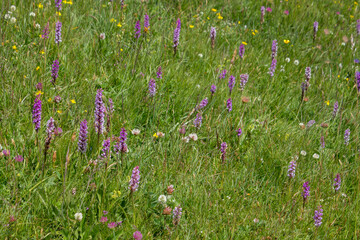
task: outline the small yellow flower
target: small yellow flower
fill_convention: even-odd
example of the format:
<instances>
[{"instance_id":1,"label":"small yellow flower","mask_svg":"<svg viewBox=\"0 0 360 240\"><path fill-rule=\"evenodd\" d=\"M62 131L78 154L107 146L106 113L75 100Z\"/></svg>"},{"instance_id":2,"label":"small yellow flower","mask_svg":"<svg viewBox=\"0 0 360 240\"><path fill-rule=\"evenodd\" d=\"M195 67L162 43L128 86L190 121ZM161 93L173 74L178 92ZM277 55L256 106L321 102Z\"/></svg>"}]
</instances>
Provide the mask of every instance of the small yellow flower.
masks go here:
<instances>
[{"instance_id":1,"label":"small yellow flower","mask_svg":"<svg viewBox=\"0 0 360 240\"><path fill-rule=\"evenodd\" d=\"M255 29L255 33L258 33L257 29L256 31Z\"/></svg>"},{"instance_id":2,"label":"small yellow flower","mask_svg":"<svg viewBox=\"0 0 360 240\"><path fill-rule=\"evenodd\" d=\"M212 8L211 11L216 12L217 10L218 9Z\"/></svg>"},{"instance_id":3,"label":"small yellow flower","mask_svg":"<svg viewBox=\"0 0 360 240\"><path fill-rule=\"evenodd\" d=\"M154 133L153 137L158 138L158 137L157 133Z\"/></svg>"},{"instance_id":4,"label":"small yellow flower","mask_svg":"<svg viewBox=\"0 0 360 240\"><path fill-rule=\"evenodd\" d=\"M354 18L354 16L352 15L350 15L350 18Z\"/></svg>"},{"instance_id":5,"label":"small yellow flower","mask_svg":"<svg viewBox=\"0 0 360 240\"><path fill-rule=\"evenodd\" d=\"M45 93L40 90L38 90L35 94L36 96L44 94Z\"/></svg>"},{"instance_id":6,"label":"small yellow flower","mask_svg":"<svg viewBox=\"0 0 360 240\"><path fill-rule=\"evenodd\" d=\"M243 41L242 44L247 45L247 43Z\"/></svg>"},{"instance_id":7,"label":"small yellow flower","mask_svg":"<svg viewBox=\"0 0 360 240\"><path fill-rule=\"evenodd\" d=\"M255 36L256 35L255 32L251 32L253 33L251 34Z\"/></svg>"},{"instance_id":8,"label":"small yellow flower","mask_svg":"<svg viewBox=\"0 0 360 240\"><path fill-rule=\"evenodd\" d=\"M339 78L340 78L340 75L336 76Z\"/></svg>"},{"instance_id":9,"label":"small yellow flower","mask_svg":"<svg viewBox=\"0 0 360 240\"><path fill-rule=\"evenodd\" d=\"M40 68L38 65L36 68L36 70L37 72Z\"/></svg>"},{"instance_id":10,"label":"small yellow flower","mask_svg":"<svg viewBox=\"0 0 360 240\"><path fill-rule=\"evenodd\" d=\"M48 102L51 103L52 99L51 97L50 99L49 97Z\"/></svg>"},{"instance_id":11,"label":"small yellow flower","mask_svg":"<svg viewBox=\"0 0 360 240\"><path fill-rule=\"evenodd\" d=\"M14 50L18 49L17 48L15 44L12 48Z\"/></svg>"},{"instance_id":12,"label":"small yellow flower","mask_svg":"<svg viewBox=\"0 0 360 240\"><path fill-rule=\"evenodd\" d=\"M349 81L349 78L346 78L347 81Z\"/></svg>"},{"instance_id":13,"label":"small yellow flower","mask_svg":"<svg viewBox=\"0 0 360 240\"><path fill-rule=\"evenodd\" d=\"M123 50L121 47L120 51L122 52Z\"/></svg>"},{"instance_id":14,"label":"small yellow flower","mask_svg":"<svg viewBox=\"0 0 360 240\"><path fill-rule=\"evenodd\" d=\"M211 20L209 19L211 18L207 17L208 20Z\"/></svg>"},{"instance_id":15,"label":"small yellow flower","mask_svg":"<svg viewBox=\"0 0 360 240\"><path fill-rule=\"evenodd\" d=\"M76 102L74 98L73 100L72 98L71 103L75 104Z\"/></svg>"},{"instance_id":16,"label":"small yellow flower","mask_svg":"<svg viewBox=\"0 0 360 240\"><path fill-rule=\"evenodd\" d=\"M284 40L285 45L286 44L290 43L290 40Z\"/></svg>"},{"instance_id":17,"label":"small yellow flower","mask_svg":"<svg viewBox=\"0 0 360 240\"><path fill-rule=\"evenodd\" d=\"M116 25L119 27L122 27L121 23L120 22Z\"/></svg>"},{"instance_id":18,"label":"small yellow flower","mask_svg":"<svg viewBox=\"0 0 360 240\"><path fill-rule=\"evenodd\" d=\"M110 20L111 23L116 22L116 19L112 18Z\"/></svg>"},{"instance_id":19,"label":"small yellow flower","mask_svg":"<svg viewBox=\"0 0 360 240\"><path fill-rule=\"evenodd\" d=\"M41 49L40 54L44 54L45 53L43 49L42 51Z\"/></svg>"},{"instance_id":20,"label":"small yellow flower","mask_svg":"<svg viewBox=\"0 0 360 240\"><path fill-rule=\"evenodd\" d=\"M324 102L329 106L330 105L330 101L328 100Z\"/></svg>"},{"instance_id":21,"label":"small yellow flower","mask_svg":"<svg viewBox=\"0 0 360 240\"><path fill-rule=\"evenodd\" d=\"M19 173L16 175L19 177L22 175Z\"/></svg>"},{"instance_id":22,"label":"small yellow flower","mask_svg":"<svg viewBox=\"0 0 360 240\"><path fill-rule=\"evenodd\" d=\"M194 28L194 25L191 25L188 27L193 28Z\"/></svg>"},{"instance_id":23,"label":"small yellow flower","mask_svg":"<svg viewBox=\"0 0 360 240\"><path fill-rule=\"evenodd\" d=\"M25 75L22 77L27 78L27 76Z\"/></svg>"},{"instance_id":24,"label":"small yellow flower","mask_svg":"<svg viewBox=\"0 0 360 240\"><path fill-rule=\"evenodd\" d=\"M358 5L358 4L355 0L354 5Z\"/></svg>"},{"instance_id":25,"label":"small yellow flower","mask_svg":"<svg viewBox=\"0 0 360 240\"><path fill-rule=\"evenodd\" d=\"M219 13L218 18L218 19L222 20L223 18Z\"/></svg>"},{"instance_id":26,"label":"small yellow flower","mask_svg":"<svg viewBox=\"0 0 360 240\"><path fill-rule=\"evenodd\" d=\"M87 110L84 110L85 113L87 113Z\"/></svg>"},{"instance_id":27,"label":"small yellow flower","mask_svg":"<svg viewBox=\"0 0 360 240\"><path fill-rule=\"evenodd\" d=\"M61 12L58 12L57 10L56 14L57 16L61 16Z\"/></svg>"},{"instance_id":28,"label":"small yellow flower","mask_svg":"<svg viewBox=\"0 0 360 240\"><path fill-rule=\"evenodd\" d=\"M39 9L42 9L43 7L42 3L39 3L38 6Z\"/></svg>"},{"instance_id":29,"label":"small yellow flower","mask_svg":"<svg viewBox=\"0 0 360 240\"><path fill-rule=\"evenodd\" d=\"M242 22L238 21L238 25L239 24Z\"/></svg>"},{"instance_id":30,"label":"small yellow flower","mask_svg":"<svg viewBox=\"0 0 360 240\"><path fill-rule=\"evenodd\" d=\"M57 113L61 114L63 112L61 110L57 110Z\"/></svg>"}]
</instances>

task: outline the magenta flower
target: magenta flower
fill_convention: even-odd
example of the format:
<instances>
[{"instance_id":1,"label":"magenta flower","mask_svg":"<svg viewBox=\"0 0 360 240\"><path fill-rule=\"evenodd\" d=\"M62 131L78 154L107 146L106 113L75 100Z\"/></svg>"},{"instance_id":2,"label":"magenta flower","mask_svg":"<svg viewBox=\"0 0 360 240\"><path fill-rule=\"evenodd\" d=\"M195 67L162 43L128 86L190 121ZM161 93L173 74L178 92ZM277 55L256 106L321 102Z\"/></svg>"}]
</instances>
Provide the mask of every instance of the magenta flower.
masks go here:
<instances>
[{"instance_id":1,"label":"magenta flower","mask_svg":"<svg viewBox=\"0 0 360 240\"><path fill-rule=\"evenodd\" d=\"M135 33L134 37L137 39L139 39L141 35L141 28L140 21L137 21L135 27Z\"/></svg>"},{"instance_id":2,"label":"magenta flower","mask_svg":"<svg viewBox=\"0 0 360 240\"><path fill-rule=\"evenodd\" d=\"M237 131L237 136L241 136L242 132L242 129L240 127Z\"/></svg>"},{"instance_id":3,"label":"magenta flower","mask_svg":"<svg viewBox=\"0 0 360 240\"><path fill-rule=\"evenodd\" d=\"M227 144L228 143L224 142L222 143L221 144L220 149L222 162L224 163L225 161L226 156Z\"/></svg>"},{"instance_id":4,"label":"magenta flower","mask_svg":"<svg viewBox=\"0 0 360 240\"><path fill-rule=\"evenodd\" d=\"M210 89L210 90L212 94L213 95L216 91L216 86L214 85L212 85Z\"/></svg>"},{"instance_id":5,"label":"magenta flower","mask_svg":"<svg viewBox=\"0 0 360 240\"><path fill-rule=\"evenodd\" d=\"M231 95L232 90L235 85L235 78L232 74L229 79L228 85L230 93Z\"/></svg>"},{"instance_id":6,"label":"magenta flower","mask_svg":"<svg viewBox=\"0 0 360 240\"><path fill-rule=\"evenodd\" d=\"M23 158L21 155L18 155L14 157L14 160L17 162L23 162L24 159Z\"/></svg>"},{"instance_id":7,"label":"magenta flower","mask_svg":"<svg viewBox=\"0 0 360 240\"><path fill-rule=\"evenodd\" d=\"M233 99L229 98L226 103L226 105L228 112L231 112L232 110L232 100Z\"/></svg>"},{"instance_id":8,"label":"magenta flower","mask_svg":"<svg viewBox=\"0 0 360 240\"><path fill-rule=\"evenodd\" d=\"M268 8L266 8L267 13L268 12L272 12L272 10L269 6Z\"/></svg>"},{"instance_id":9,"label":"magenta flower","mask_svg":"<svg viewBox=\"0 0 360 240\"><path fill-rule=\"evenodd\" d=\"M289 10L285 10L284 13L285 15L289 15Z\"/></svg>"},{"instance_id":10,"label":"magenta flower","mask_svg":"<svg viewBox=\"0 0 360 240\"><path fill-rule=\"evenodd\" d=\"M104 130L104 128L105 106L103 102L102 97L103 90L101 88L97 90L97 93L95 99L95 109L94 113L95 117L95 130L98 135L102 134Z\"/></svg>"},{"instance_id":11,"label":"magenta flower","mask_svg":"<svg viewBox=\"0 0 360 240\"><path fill-rule=\"evenodd\" d=\"M52 79L51 81L55 86L55 83L59 75L58 73L59 71L59 62L56 58L56 61L55 59L52 65L52 70L51 75Z\"/></svg>"},{"instance_id":12,"label":"magenta flower","mask_svg":"<svg viewBox=\"0 0 360 240\"><path fill-rule=\"evenodd\" d=\"M43 30L43 34L41 36L42 39L48 39L49 37L49 23L48 21Z\"/></svg>"},{"instance_id":13,"label":"magenta flower","mask_svg":"<svg viewBox=\"0 0 360 240\"><path fill-rule=\"evenodd\" d=\"M264 21L265 11L266 10L264 6L261 6L260 11L261 9L261 25Z\"/></svg>"},{"instance_id":14,"label":"magenta flower","mask_svg":"<svg viewBox=\"0 0 360 240\"><path fill-rule=\"evenodd\" d=\"M288 173L287 175L290 179L295 177L296 165L296 161L294 160L290 162L288 169Z\"/></svg>"},{"instance_id":15,"label":"magenta flower","mask_svg":"<svg viewBox=\"0 0 360 240\"><path fill-rule=\"evenodd\" d=\"M129 188L131 192L132 193L138 190L140 178L140 175L139 166L137 166L133 169L131 178L129 184Z\"/></svg>"},{"instance_id":16,"label":"magenta flower","mask_svg":"<svg viewBox=\"0 0 360 240\"><path fill-rule=\"evenodd\" d=\"M133 234L133 238L136 240L142 240L143 237L140 231L135 231Z\"/></svg>"},{"instance_id":17,"label":"magenta flower","mask_svg":"<svg viewBox=\"0 0 360 240\"><path fill-rule=\"evenodd\" d=\"M177 19L177 25L174 31L173 40L174 54L176 54L176 51L179 44L180 33L181 29L181 20L179 19Z\"/></svg>"},{"instance_id":18,"label":"magenta flower","mask_svg":"<svg viewBox=\"0 0 360 240\"><path fill-rule=\"evenodd\" d=\"M323 212L322 206L319 206L317 211L316 209L315 211L314 218L313 216L315 226L318 227L322 224L322 220Z\"/></svg>"},{"instance_id":19,"label":"magenta flower","mask_svg":"<svg viewBox=\"0 0 360 240\"><path fill-rule=\"evenodd\" d=\"M193 123L195 124L193 125L197 128L200 128L202 123L202 117L200 113L199 112L196 116L196 117Z\"/></svg>"},{"instance_id":20,"label":"magenta flower","mask_svg":"<svg viewBox=\"0 0 360 240\"><path fill-rule=\"evenodd\" d=\"M244 44L240 44L239 49L239 55L241 59L243 59L245 51L245 45Z\"/></svg>"},{"instance_id":21,"label":"magenta flower","mask_svg":"<svg viewBox=\"0 0 360 240\"><path fill-rule=\"evenodd\" d=\"M150 27L149 20L149 15L145 14L144 17L144 31L147 32L148 31Z\"/></svg>"},{"instance_id":22,"label":"magenta flower","mask_svg":"<svg viewBox=\"0 0 360 240\"><path fill-rule=\"evenodd\" d=\"M33 122L35 126L35 131L38 132L41 126L41 119L42 107L42 103L40 99L40 95L38 95L35 100L34 103L33 107L32 116Z\"/></svg>"},{"instance_id":23,"label":"magenta flower","mask_svg":"<svg viewBox=\"0 0 360 240\"><path fill-rule=\"evenodd\" d=\"M337 174L334 180L335 182L333 185L336 192L340 190L341 184L341 179L340 174Z\"/></svg>"},{"instance_id":24,"label":"magenta flower","mask_svg":"<svg viewBox=\"0 0 360 240\"><path fill-rule=\"evenodd\" d=\"M102 216L100 220L101 223L105 224L108 220L108 218L104 216Z\"/></svg>"}]
</instances>

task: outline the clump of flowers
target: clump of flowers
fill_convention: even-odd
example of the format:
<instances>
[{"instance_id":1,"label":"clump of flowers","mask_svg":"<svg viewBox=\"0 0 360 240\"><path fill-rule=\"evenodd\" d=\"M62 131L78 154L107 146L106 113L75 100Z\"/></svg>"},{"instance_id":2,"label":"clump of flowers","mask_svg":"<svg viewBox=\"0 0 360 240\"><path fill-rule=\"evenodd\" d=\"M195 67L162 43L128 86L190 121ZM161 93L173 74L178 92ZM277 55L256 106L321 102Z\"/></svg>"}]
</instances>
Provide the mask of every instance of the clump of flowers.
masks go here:
<instances>
[{"instance_id":1,"label":"clump of flowers","mask_svg":"<svg viewBox=\"0 0 360 240\"><path fill-rule=\"evenodd\" d=\"M138 190L140 178L140 175L139 166L137 166L133 169L131 178L129 184L129 188L131 192L132 193Z\"/></svg>"},{"instance_id":2,"label":"clump of flowers","mask_svg":"<svg viewBox=\"0 0 360 240\"><path fill-rule=\"evenodd\" d=\"M216 86L214 85L212 85L210 89L211 94L213 95L216 91Z\"/></svg>"},{"instance_id":3,"label":"clump of flowers","mask_svg":"<svg viewBox=\"0 0 360 240\"><path fill-rule=\"evenodd\" d=\"M195 124L193 125L197 128L200 128L202 123L202 117L200 113L199 112L196 116L196 117L193 123Z\"/></svg>"},{"instance_id":4,"label":"clump of flowers","mask_svg":"<svg viewBox=\"0 0 360 240\"><path fill-rule=\"evenodd\" d=\"M338 106L338 102L337 100L334 104L333 111L333 117L336 117L338 111L339 105Z\"/></svg>"},{"instance_id":5,"label":"clump of flowers","mask_svg":"<svg viewBox=\"0 0 360 240\"><path fill-rule=\"evenodd\" d=\"M231 94L232 90L235 85L235 78L232 74L229 79L228 85L230 94Z\"/></svg>"},{"instance_id":6,"label":"clump of flowers","mask_svg":"<svg viewBox=\"0 0 360 240\"><path fill-rule=\"evenodd\" d=\"M276 69L277 61L274 57L274 59L272 61L270 68L269 67L269 72L268 72L271 77L273 77Z\"/></svg>"},{"instance_id":7,"label":"clump of flowers","mask_svg":"<svg viewBox=\"0 0 360 240\"><path fill-rule=\"evenodd\" d=\"M56 58L56 61L55 59L52 65L52 70L51 74L52 80L51 79L52 84L56 85L55 84L55 83L59 75L58 76L59 68L59 62Z\"/></svg>"},{"instance_id":8,"label":"clump of flowers","mask_svg":"<svg viewBox=\"0 0 360 240\"><path fill-rule=\"evenodd\" d=\"M239 55L241 59L243 59L245 51L245 45L244 44L240 44L239 49Z\"/></svg>"},{"instance_id":9,"label":"clump of flowers","mask_svg":"<svg viewBox=\"0 0 360 240\"><path fill-rule=\"evenodd\" d=\"M306 201L310 194L310 187L309 182L305 182L303 185L303 190L302 195L304 203L304 205Z\"/></svg>"},{"instance_id":10,"label":"clump of flowers","mask_svg":"<svg viewBox=\"0 0 360 240\"><path fill-rule=\"evenodd\" d=\"M319 25L317 21L315 21L313 27L314 31L313 38L314 42L316 40L316 36L318 31L318 25Z\"/></svg>"},{"instance_id":11,"label":"clump of flowers","mask_svg":"<svg viewBox=\"0 0 360 240\"><path fill-rule=\"evenodd\" d=\"M61 33L62 24L59 20L56 24L55 33L55 43L58 44L61 42L62 42Z\"/></svg>"},{"instance_id":12,"label":"clump of flowers","mask_svg":"<svg viewBox=\"0 0 360 240\"><path fill-rule=\"evenodd\" d=\"M208 99L206 98L202 100L199 104L197 108L198 109L200 110L201 109L207 106L208 102Z\"/></svg>"},{"instance_id":13,"label":"clump of flowers","mask_svg":"<svg viewBox=\"0 0 360 240\"><path fill-rule=\"evenodd\" d=\"M261 24L264 22L265 10L266 10L264 6L261 6L260 11L261 9L261 22L260 20Z\"/></svg>"},{"instance_id":14,"label":"clump of flowers","mask_svg":"<svg viewBox=\"0 0 360 240\"><path fill-rule=\"evenodd\" d=\"M241 74L240 77L240 89L243 90L244 90L245 86L248 81L249 75L247 74Z\"/></svg>"}]
</instances>

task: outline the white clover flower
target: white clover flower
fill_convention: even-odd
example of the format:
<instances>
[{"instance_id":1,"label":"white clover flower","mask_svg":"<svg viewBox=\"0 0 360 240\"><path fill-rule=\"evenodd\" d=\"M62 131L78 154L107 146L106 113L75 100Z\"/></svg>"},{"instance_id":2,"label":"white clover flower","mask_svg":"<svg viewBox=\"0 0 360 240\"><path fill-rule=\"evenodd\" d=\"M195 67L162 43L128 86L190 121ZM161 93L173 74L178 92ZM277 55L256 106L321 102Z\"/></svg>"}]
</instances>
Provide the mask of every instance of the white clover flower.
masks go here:
<instances>
[{"instance_id":1,"label":"white clover flower","mask_svg":"<svg viewBox=\"0 0 360 240\"><path fill-rule=\"evenodd\" d=\"M10 7L11 11L14 11L12 12L16 11L16 6L13 5Z\"/></svg>"},{"instance_id":2,"label":"white clover flower","mask_svg":"<svg viewBox=\"0 0 360 240\"><path fill-rule=\"evenodd\" d=\"M286 58L285 60L288 64L290 62L290 58Z\"/></svg>"},{"instance_id":3,"label":"white clover flower","mask_svg":"<svg viewBox=\"0 0 360 240\"><path fill-rule=\"evenodd\" d=\"M340 62L339 64L339 68L342 68L342 64Z\"/></svg>"},{"instance_id":4,"label":"white clover flower","mask_svg":"<svg viewBox=\"0 0 360 240\"><path fill-rule=\"evenodd\" d=\"M299 126L302 127L306 124L303 123L299 123Z\"/></svg>"},{"instance_id":5,"label":"white clover flower","mask_svg":"<svg viewBox=\"0 0 360 240\"><path fill-rule=\"evenodd\" d=\"M294 63L295 65L299 65L299 60L295 60Z\"/></svg>"},{"instance_id":6,"label":"white clover flower","mask_svg":"<svg viewBox=\"0 0 360 240\"><path fill-rule=\"evenodd\" d=\"M340 45L345 46L347 44L344 42Z\"/></svg>"},{"instance_id":7,"label":"white clover flower","mask_svg":"<svg viewBox=\"0 0 360 240\"><path fill-rule=\"evenodd\" d=\"M197 141L198 139L198 137L196 133L191 133L191 135L190 133L188 137L194 141Z\"/></svg>"},{"instance_id":8,"label":"white clover flower","mask_svg":"<svg viewBox=\"0 0 360 240\"><path fill-rule=\"evenodd\" d=\"M16 18L14 17L13 16L10 20L10 22L14 24L15 22L16 24Z\"/></svg>"},{"instance_id":9,"label":"white clover flower","mask_svg":"<svg viewBox=\"0 0 360 240\"><path fill-rule=\"evenodd\" d=\"M34 17L37 15L33 12L31 12L30 11L29 16Z\"/></svg>"},{"instance_id":10,"label":"white clover flower","mask_svg":"<svg viewBox=\"0 0 360 240\"><path fill-rule=\"evenodd\" d=\"M75 220L80 221L81 221L83 217L82 213L75 213Z\"/></svg>"},{"instance_id":11,"label":"white clover flower","mask_svg":"<svg viewBox=\"0 0 360 240\"><path fill-rule=\"evenodd\" d=\"M106 36L105 33L101 33L99 37L100 37L100 39L104 40Z\"/></svg>"},{"instance_id":12,"label":"white clover flower","mask_svg":"<svg viewBox=\"0 0 360 240\"><path fill-rule=\"evenodd\" d=\"M182 140L183 142L188 143L190 139L189 137L183 137Z\"/></svg>"},{"instance_id":13,"label":"white clover flower","mask_svg":"<svg viewBox=\"0 0 360 240\"><path fill-rule=\"evenodd\" d=\"M203 54L199 53L198 56L201 58L203 58Z\"/></svg>"},{"instance_id":14,"label":"white clover flower","mask_svg":"<svg viewBox=\"0 0 360 240\"><path fill-rule=\"evenodd\" d=\"M167 199L165 195L160 195L158 199L158 202L164 205L165 204L166 204Z\"/></svg>"},{"instance_id":15,"label":"white clover flower","mask_svg":"<svg viewBox=\"0 0 360 240\"><path fill-rule=\"evenodd\" d=\"M301 155L306 156L307 155L306 151L302 150L300 153Z\"/></svg>"},{"instance_id":16,"label":"white clover flower","mask_svg":"<svg viewBox=\"0 0 360 240\"><path fill-rule=\"evenodd\" d=\"M132 134L135 135L139 135L140 134L140 130L138 129L135 129L131 130Z\"/></svg>"},{"instance_id":17,"label":"white clover flower","mask_svg":"<svg viewBox=\"0 0 360 240\"><path fill-rule=\"evenodd\" d=\"M282 64L281 67L280 72L285 72L285 68Z\"/></svg>"},{"instance_id":18,"label":"white clover flower","mask_svg":"<svg viewBox=\"0 0 360 240\"><path fill-rule=\"evenodd\" d=\"M318 159L319 159L319 154L315 153L313 154L313 158Z\"/></svg>"},{"instance_id":19,"label":"white clover flower","mask_svg":"<svg viewBox=\"0 0 360 240\"><path fill-rule=\"evenodd\" d=\"M40 24L36 23L35 26L36 29L40 29L41 28Z\"/></svg>"},{"instance_id":20,"label":"white clover flower","mask_svg":"<svg viewBox=\"0 0 360 240\"><path fill-rule=\"evenodd\" d=\"M8 13L4 15L4 17L6 20L10 19L11 15L10 17L10 13L9 15Z\"/></svg>"}]
</instances>

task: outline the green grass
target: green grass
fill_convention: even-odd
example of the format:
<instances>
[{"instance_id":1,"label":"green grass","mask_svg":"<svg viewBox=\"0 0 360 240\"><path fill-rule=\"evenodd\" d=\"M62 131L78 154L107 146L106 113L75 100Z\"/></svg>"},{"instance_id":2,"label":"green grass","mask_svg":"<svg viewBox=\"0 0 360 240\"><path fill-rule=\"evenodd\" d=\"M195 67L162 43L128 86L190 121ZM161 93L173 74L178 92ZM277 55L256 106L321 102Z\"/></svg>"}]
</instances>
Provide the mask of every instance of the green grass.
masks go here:
<instances>
[{"instance_id":1,"label":"green grass","mask_svg":"<svg viewBox=\"0 0 360 240\"><path fill-rule=\"evenodd\" d=\"M356 32L356 20L360 18L358 4L353 1L260 1L256 0L226 1L135 1L125 0L126 6L121 10L119 1L73 1L73 5L62 3L61 17L57 15L54 1L34 2L16 0L0 2L0 78L2 89L0 96L0 143L3 149L10 150L10 157L0 157L0 239L131 239L134 232L139 229L145 239L356 239L360 237L358 213L360 209L359 97L354 78L360 66L353 61L358 58L359 38ZM111 97L115 106L110 129L98 138L94 126L94 103L96 91L103 88L104 103ZM94 166L88 163L99 158L104 140L113 135L118 136L122 127L127 130L129 152L121 156L115 154ZM171 184L176 189L167 203L172 209L180 204L183 211L179 225L174 226L171 216L162 215L164 207L157 200ZM38 82L43 82L41 130L36 134L32 120L32 109L37 91L35 87ZM45 173L43 169L46 121L52 116L63 133L53 139L47 152ZM79 123L87 118L89 129L88 151L82 155L77 149ZM132 169L139 164L141 175L139 190L131 194L128 188ZM197 130L193 124L197 111L193 109L206 96L210 101L202 111L203 125ZM274 39L278 40L277 68L273 79L268 73L271 62L271 46ZM306 95L308 101L301 101L301 83L305 81L305 67L311 67L312 75ZM226 101L229 97L228 80L230 75L236 76L236 84L232 92L233 110L229 113L226 109ZM180 43L175 56L173 49L173 34L177 18L181 19ZM178 129L186 123L186 135L196 133L200 139L185 144ZM51 83L51 65L56 58L61 64L55 88ZM314 226L314 211L320 204L324 208L323 223L319 228ZM299 156L295 178L290 180L287 174L289 163L294 156ZM62 43L54 44L55 22L62 21ZM148 83L151 77L156 79L157 91L155 98L148 97ZM310 196L303 208L302 186L305 181L310 182ZM249 73L249 80L244 91L239 90L240 74ZM335 193L333 184L337 172L342 176L341 190ZM134 37L134 27L137 20L141 21L142 35L137 41ZM150 31L146 34L142 30L145 13L150 15ZM217 30L215 49L211 49L210 29L213 25ZM266 12L264 23L260 23L260 6L272 7L272 12ZM228 145L225 164L221 160L220 145L224 141ZM12 4L17 7L10 16L16 18L16 24L4 18ZM244 59L234 54L242 42L246 42ZM49 39L39 38L47 21L50 26ZM319 21L318 37L313 41L313 21ZM344 145L344 131L349 128L351 132L349 145ZM108 229L107 222L122 221L120 228ZM312 127L303 129L298 124L316 120ZM225 80L217 78L222 69L229 70ZM340 102L337 117L332 116L335 101ZM108 212L106 225L100 222L104 210ZM155 77L159 65L163 73L162 80ZM75 221L74 213L83 213L83 220ZM209 89L213 83L218 87L213 97ZM15 155L23 155L24 162L14 162ZM320 136L325 136L326 147L321 149ZM154 138L156 132L164 132L166 137ZM135 127L141 130L140 135L130 134ZM56 95L62 98L60 103L53 102ZM239 138L236 132L239 127L243 132ZM99 38L101 32L106 34L104 41ZM314 153L320 154L319 160L312 157ZM321 127L320 123L328 123L328 128ZM244 103L242 97L246 97L251 101ZM28 16L33 11L37 16ZM304 149L306 156L300 154Z\"/></svg>"}]
</instances>

